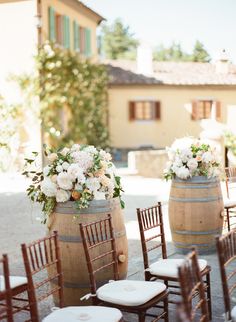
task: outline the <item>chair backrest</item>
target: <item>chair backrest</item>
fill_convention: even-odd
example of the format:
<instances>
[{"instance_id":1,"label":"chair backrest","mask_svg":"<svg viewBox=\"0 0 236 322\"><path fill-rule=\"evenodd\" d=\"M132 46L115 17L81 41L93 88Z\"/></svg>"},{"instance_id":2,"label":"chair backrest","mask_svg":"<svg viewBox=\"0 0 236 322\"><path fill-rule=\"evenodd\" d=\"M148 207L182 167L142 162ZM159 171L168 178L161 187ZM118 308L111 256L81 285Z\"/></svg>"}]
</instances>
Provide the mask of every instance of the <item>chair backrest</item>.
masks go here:
<instances>
[{"instance_id":1,"label":"chair backrest","mask_svg":"<svg viewBox=\"0 0 236 322\"><path fill-rule=\"evenodd\" d=\"M227 197L230 198L234 197L236 200L236 167L226 167L225 169L226 181L226 185Z\"/></svg>"},{"instance_id":2,"label":"chair backrest","mask_svg":"<svg viewBox=\"0 0 236 322\"><path fill-rule=\"evenodd\" d=\"M12 299L12 295L10 285L9 273L8 258L6 254L4 254L0 259L1 272L2 271L3 271L2 280L0 278L0 283L2 283L2 285L0 285L0 299L1 303L0 308L0 320L3 320L9 322L13 322L13 316Z\"/></svg>"},{"instance_id":3,"label":"chair backrest","mask_svg":"<svg viewBox=\"0 0 236 322\"><path fill-rule=\"evenodd\" d=\"M28 280L29 290L28 292L30 309L31 313L32 321L37 322L39 321L38 307L37 303L47 298L51 295L56 294L58 297L58 304L60 307L64 307L63 290L63 282L60 256L58 238L57 232L53 232L52 234L36 241L35 241L28 245L24 244L21 245L26 275ZM45 273L47 269L48 274Z\"/></svg>"},{"instance_id":4,"label":"chair backrest","mask_svg":"<svg viewBox=\"0 0 236 322\"><path fill-rule=\"evenodd\" d=\"M162 249L161 250L161 254L163 259L167 258L166 244L165 237L163 221L162 208L161 202L158 202L158 204L152 207L141 209L137 207L137 214L139 226L141 241L143 256L145 269L149 267L149 252L150 252L158 248Z\"/></svg>"},{"instance_id":5,"label":"chair backrest","mask_svg":"<svg viewBox=\"0 0 236 322\"><path fill-rule=\"evenodd\" d=\"M228 233L220 237L216 237L216 243L220 269L222 284L224 300L225 308L225 313L228 319L231 319L231 296L232 292L236 289L236 282L235 278L236 274L236 230L233 230Z\"/></svg>"},{"instance_id":6,"label":"chair backrest","mask_svg":"<svg viewBox=\"0 0 236 322\"><path fill-rule=\"evenodd\" d=\"M194 318L199 317L199 321L205 322L209 321L208 307L204 289L204 285L202 280L198 263L196 249L192 249L194 250L188 255L186 259L183 263L178 269L179 280L182 298L182 307L187 319L194 322Z\"/></svg>"},{"instance_id":7,"label":"chair backrest","mask_svg":"<svg viewBox=\"0 0 236 322\"><path fill-rule=\"evenodd\" d=\"M111 219L111 215L108 215L107 218L94 222L86 224L80 224L81 236L83 243L89 275L91 291L92 294L96 294L97 287L96 284L96 274L103 271L110 267L112 268L112 277L115 281L119 278L118 271L118 264L116 248L114 235L112 223ZM96 303L96 299L94 299L93 303Z\"/></svg>"}]
</instances>

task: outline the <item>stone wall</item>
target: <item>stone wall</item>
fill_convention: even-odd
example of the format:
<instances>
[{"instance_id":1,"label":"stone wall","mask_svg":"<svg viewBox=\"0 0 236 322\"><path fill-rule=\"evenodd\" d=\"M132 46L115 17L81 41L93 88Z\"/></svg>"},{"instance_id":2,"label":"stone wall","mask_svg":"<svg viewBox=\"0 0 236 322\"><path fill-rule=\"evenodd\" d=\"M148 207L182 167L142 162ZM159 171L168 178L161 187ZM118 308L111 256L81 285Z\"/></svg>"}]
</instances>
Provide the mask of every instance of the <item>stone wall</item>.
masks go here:
<instances>
[{"instance_id":1,"label":"stone wall","mask_svg":"<svg viewBox=\"0 0 236 322\"><path fill-rule=\"evenodd\" d=\"M168 156L166 150L145 150L143 151L132 151L128 153L128 167L132 170L137 171L137 174L145 177L162 178L163 178L163 170L164 170L166 166L166 162L168 161Z\"/></svg>"}]
</instances>

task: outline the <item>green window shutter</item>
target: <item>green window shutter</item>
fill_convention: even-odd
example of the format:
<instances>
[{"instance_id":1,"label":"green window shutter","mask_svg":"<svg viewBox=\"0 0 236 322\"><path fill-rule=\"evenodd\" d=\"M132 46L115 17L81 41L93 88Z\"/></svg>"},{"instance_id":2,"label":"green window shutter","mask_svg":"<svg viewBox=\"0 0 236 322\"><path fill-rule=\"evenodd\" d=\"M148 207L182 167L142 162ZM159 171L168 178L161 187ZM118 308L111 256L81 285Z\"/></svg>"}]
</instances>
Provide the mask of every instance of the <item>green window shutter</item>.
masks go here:
<instances>
[{"instance_id":1,"label":"green window shutter","mask_svg":"<svg viewBox=\"0 0 236 322\"><path fill-rule=\"evenodd\" d=\"M79 30L79 26L77 22L75 21L73 21L73 30L74 46L74 50L78 51L80 49L80 45Z\"/></svg>"},{"instance_id":2,"label":"green window shutter","mask_svg":"<svg viewBox=\"0 0 236 322\"><path fill-rule=\"evenodd\" d=\"M70 20L68 16L63 16L63 46L68 49L70 48Z\"/></svg>"},{"instance_id":3,"label":"green window shutter","mask_svg":"<svg viewBox=\"0 0 236 322\"><path fill-rule=\"evenodd\" d=\"M91 57L91 29L87 28L85 28L85 55L89 57L90 55Z\"/></svg>"},{"instance_id":4,"label":"green window shutter","mask_svg":"<svg viewBox=\"0 0 236 322\"><path fill-rule=\"evenodd\" d=\"M66 17L67 25L67 35L66 40L67 38L66 44L66 48L69 49L70 47L70 20L68 16Z\"/></svg>"},{"instance_id":5,"label":"green window shutter","mask_svg":"<svg viewBox=\"0 0 236 322\"><path fill-rule=\"evenodd\" d=\"M51 7L50 6L48 10L49 24L49 40L51 41L55 41L56 39L56 33L55 14L55 10Z\"/></svg>"}]
</instances>

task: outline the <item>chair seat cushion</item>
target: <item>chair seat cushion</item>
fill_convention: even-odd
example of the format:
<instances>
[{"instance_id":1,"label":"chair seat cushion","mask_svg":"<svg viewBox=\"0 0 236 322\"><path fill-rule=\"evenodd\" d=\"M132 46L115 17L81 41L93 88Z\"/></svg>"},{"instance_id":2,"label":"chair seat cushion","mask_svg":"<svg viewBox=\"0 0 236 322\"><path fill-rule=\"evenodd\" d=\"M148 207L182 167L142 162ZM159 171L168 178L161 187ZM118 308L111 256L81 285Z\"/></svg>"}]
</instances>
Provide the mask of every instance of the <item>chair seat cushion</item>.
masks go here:
<instances>
[{"instance_id":1,"label":"chair seat cushion","mask_svg":"<svg viewBox=\"0 0 236 322\"><path fill-rule=\"evenodd\" d=\"M10 284L11 288L13 288L23 285L27 283L27 279L26 277L16 276L10 276ZM5 281L3 276L1 274L0 277L0 291L6 290L5 289Z\"/></svg>"},{"instance_id":2,"label":"chair seat cushion","mask_svg":"<svg viewBox=\"0 0 236 322\"><path fill-rule=\"evenodd\" d=\"M236 320L236 306L234 306L231 312L232 321L235 322Z\"/></svg>"},{"instance_id":3,"label":"chair seat cushion","mask_svg":"<svg viewBox=\"0 0 236 322\"><path fill-rule=\"evenodd\" d=\"M43 322L77 322L81 321L96 322L100 321L105 322L118 322L122 318L122 314L118 309L106 307L96 306L74 306L60 309L55 310L49 315L43 319Z\"/></svg>"},{"instance_id":4,"label":"chair seat cushion","mask_svg":"<svg viewBox=\"0 0 236 322\"><path fill-rule=\"evenodd\" d=\"M236 207L236 199L232 199L226 198L224 200L224 207Z\"/></svg>"},{"instance_id":5,"label":"chair seat cushion","mask_svg":"<svg viewBox=\"0 0 236 322\"><path fill-rule=\"evenodd\" d=\"M156 282L137 281L127 280L120 280L118 281L114 281L106 284L101 287L97 290L97 297L101 300L111 303L123 305L128 306L137 306L142 305L161 293L167 289L164 283Z\"/></svg>"},{"instance_id":6,"label":"chair seat cushion","mask_svg":"<svg viewBox=\"0 0 236 322\"><path fill-rule=\"evenodd\" d=\"M159 276L165 276L173 278L178 278L178 268L184 261L184 259L161 259L156 262L150 265L150 267L145 271L149 271L151 274ZM200 268L200 272L201 271L205 269L207 265L207 261L203 259L199 259L198 262Z\"/></svg>"}]
</instances>

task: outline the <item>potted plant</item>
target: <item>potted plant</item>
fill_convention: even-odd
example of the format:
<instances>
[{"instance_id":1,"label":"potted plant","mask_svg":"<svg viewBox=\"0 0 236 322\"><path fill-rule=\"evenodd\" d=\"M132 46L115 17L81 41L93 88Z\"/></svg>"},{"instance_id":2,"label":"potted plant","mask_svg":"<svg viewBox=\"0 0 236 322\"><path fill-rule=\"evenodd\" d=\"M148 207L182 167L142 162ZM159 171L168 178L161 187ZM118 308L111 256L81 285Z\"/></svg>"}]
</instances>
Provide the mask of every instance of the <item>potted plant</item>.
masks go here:
<instances>
[{"instance_id":1,"label":"potted plant","mask_svg":"<svg viewBox=\"0 0 236 322\"><path fill-rule=\"evenodd\" d=\"M187 251L193 246L197 246L200 252L207 252L215 249L215 236L221 234L223 222L223 212L224 208L223 203L220 182L219 178L222 172L222 168L219 153L215 148L200 140L186 137L175 141L171 147L167 148L168 152L169 160L167 167L164 171L164 176L167 180L171 179L172 181L169 199L169 218L173 242L178 250Z\"/></svg>"},{"instance_id":2,"label":"potted plant","mask_svg":"<svg viewBox=\"0 0 236 322\"><path fill-rule=\"evenodd\" d=\"M42 221L47 224L48 232L58 230L62 260L62 266L65 284L65 297L66 305L79 305L80 297L88 292L89 288L89 280L79 228L79 223L85 223L98 220L103 218L110 214L112 215L116 244L120 258L119 266L120 278L125 278L127 273L127 241L124 223L123 215L121 210L124 206L121 196L122 189L120 179L116 174L116 170L114 165L111 160L111 155L102 149L98 149L93 146L80 145L76 144L69 148L65 147L56 151L51 149L45 148L45 153L47 164L42 171L35 171L32 167L36 158L26 159L26 169L23 173L28 176L32 175L32 182L27 191L28 195L32 201L38 202L42 204L43 217ZM107 276L100 276L101 283L111 277L108 271ZM38 154L33 152L35 158Z\"/></svg>"}]
</instances>

